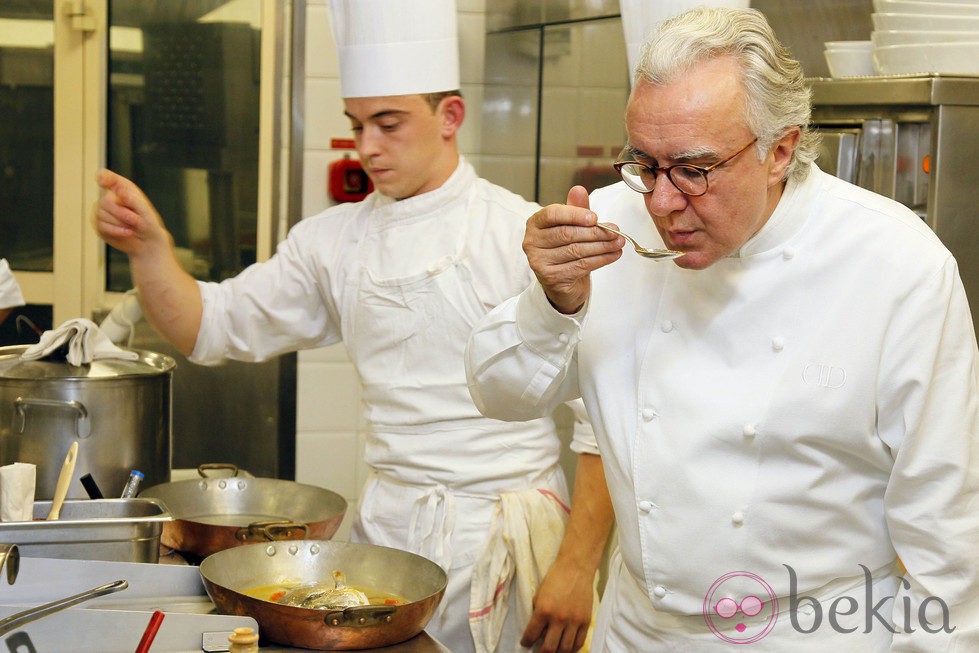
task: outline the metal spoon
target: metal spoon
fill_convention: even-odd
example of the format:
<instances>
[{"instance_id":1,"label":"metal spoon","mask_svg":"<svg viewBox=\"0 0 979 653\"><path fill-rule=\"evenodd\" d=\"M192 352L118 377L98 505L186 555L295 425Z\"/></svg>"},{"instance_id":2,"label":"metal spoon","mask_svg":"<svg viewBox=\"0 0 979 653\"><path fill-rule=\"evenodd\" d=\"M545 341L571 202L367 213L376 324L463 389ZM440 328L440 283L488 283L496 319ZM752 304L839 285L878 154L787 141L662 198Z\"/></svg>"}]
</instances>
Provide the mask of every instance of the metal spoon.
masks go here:
<instances>
[{"instance_id":1,"label":"metal spoon","mask_svg":"<svg viewBox=\"0 0 979 653\"><path fill-rule=\"evenodd\" d=\"M607 225L599 222L597 226L623 237L632 244L636 252L640 255L644 257L656 260L671 260L684 255L684 252L666 249L650 249L640 246L637 241L630 236Z\"/></svg>"}]
</instances>

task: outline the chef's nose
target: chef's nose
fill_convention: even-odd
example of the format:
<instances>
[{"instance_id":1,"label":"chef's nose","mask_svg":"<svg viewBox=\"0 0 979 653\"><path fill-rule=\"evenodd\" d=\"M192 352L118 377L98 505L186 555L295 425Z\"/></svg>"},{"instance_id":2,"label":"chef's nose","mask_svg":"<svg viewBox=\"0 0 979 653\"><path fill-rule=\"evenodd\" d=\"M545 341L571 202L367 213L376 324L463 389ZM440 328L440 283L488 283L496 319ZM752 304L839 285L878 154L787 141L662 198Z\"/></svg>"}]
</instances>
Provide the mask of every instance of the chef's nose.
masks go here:
<instances>
[{"instance_id":1,"label":"chef's nose","mask_svg":"<svg viewBox=\"0 0 979 653\"><path fill-rule=\"evenodd\" d=\"M359 137L356 141L357 150L362 159L367 160L380 153L382 138L380 130L372 126L365 126L361 131Z\"/></svg>"},{"instance_id":2,"label":"chef's nose","mask_svg":"<svg viewBox=\"0 0 979 653\"><path fill-rule=\"evenodd\" d=\"M653 190L644 194L647 207L652 216L667 216L686 207L689 200L687 196L678 189L668 178L667 174L661 173L656 175Z\"/></svg>"}]
</instances>

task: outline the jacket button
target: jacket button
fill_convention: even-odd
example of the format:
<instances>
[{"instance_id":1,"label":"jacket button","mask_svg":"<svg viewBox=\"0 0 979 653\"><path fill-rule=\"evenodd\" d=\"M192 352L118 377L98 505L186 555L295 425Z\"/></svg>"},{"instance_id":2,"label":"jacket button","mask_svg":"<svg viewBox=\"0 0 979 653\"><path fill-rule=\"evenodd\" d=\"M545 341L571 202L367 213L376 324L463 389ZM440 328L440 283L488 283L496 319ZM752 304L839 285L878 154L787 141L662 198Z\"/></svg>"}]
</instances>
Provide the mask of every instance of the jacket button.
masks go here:
<instances>
[{"instance_id":1,"label":"jacket button","mask_svg":"<svg viewBox=\"0 0 979 653\"><path fill-rule=\"evenodd\" d=\"M642 419L647 422L651 422L658 417L658 412L651 408L646 408L642 410Z\"/></svg>"},{"instance_id":2,"label":"jacket button","mask_svg":"<svg viewBox=\"0 0 979 653\"><path fill-rule=\"evenodd\" d=\"M673 321L666 320L661 323L661 328L662 332L667 333L672 331L674 327Z\"/></svg>"},{"instance_id":3,"label":"jacket button","mask_svg":"<svg viewBox=\"0 0 979 653\"><path fill-rule=\"evenodd\" d=\"M638 502L638 507L642 512L647 513L652 512L654 505L651 501L647 500L642 500Z\"/></svg>"},{"instance_id":4,"label":"jacket button","mask_svg":"<svg viewBox=\"0 0 979 653\"><path fill-rule=\"evenodd\" d=\"M566 344L569 340L569 336L565 333L561 333L558 335L558 339L562 344Z\"/></svg>"},{"instance_id":5,"label":"jacket button","mask_svg":"<svg viewBox=\"0 0 979 653\"><path fill-rule=\"evenodd\" d=\"M750 423L743 426L743 436L746 438L753 438L757 433L755 425Z\"/></svg>"},{"instance_id":6,"label":"jacket button","mask_svg":"<svg viewBox=\"0 0 979 653\"><path fill-rule=\"evenodd\" d=\"M744 522L745 516L743 512L737 511L732 516L732 522L735 526L740 527Z\"/></svg>"},{"instance_id":7,"label":"jacket button","mask_svg":"<svg viewBox=\"0 0 979 653\"><path fill-rule=\"evenodd\" d=\"M653 593L656 597L661 599L665 597L667 593L667 589L662 586L656 586Z\"/></svg>"},{"instance_id":8,"label":"jacket button","mask_svg":"<svg viewBox=\"0 0 979 653\"><path fill-rule=\"evenodd\" d=\"M792 248L787 248L783 250L782 256L785 261L790 260L794 257L795 253Z\"/></svg>"},{"instance_id":9,"label":"jacket button","mask_svg":"<svg viewBox=\"0 0 979 653\"><path fill-rule=\"evenodd\" d=\"M781 337L776 337L772 339L772 349L776 352L781 352L784 348L784 339Z\"/></svg>"}]
</instances>

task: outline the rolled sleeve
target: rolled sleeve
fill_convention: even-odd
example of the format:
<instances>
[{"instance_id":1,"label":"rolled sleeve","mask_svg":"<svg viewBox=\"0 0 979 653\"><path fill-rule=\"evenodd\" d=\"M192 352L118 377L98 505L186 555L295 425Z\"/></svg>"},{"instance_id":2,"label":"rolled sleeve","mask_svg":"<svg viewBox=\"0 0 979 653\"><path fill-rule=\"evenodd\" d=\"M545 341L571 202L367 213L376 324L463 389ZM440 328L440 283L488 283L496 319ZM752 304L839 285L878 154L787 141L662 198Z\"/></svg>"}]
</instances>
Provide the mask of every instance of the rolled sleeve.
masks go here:
<instances>
[{"instance_id":1,"label":"rolled sleeve","mask_svg":"<svg viewBox=\"0 0 979 653\"><path fill-rule=\"evenodd\" d=\"M485 316L474 329L467 346L466 366L470 392L475 404L485 416L513 422L547 416L560 404L580 397L574 363L574 353L581 336L582 322L587 306L573 316L562 315L550 305L540 285L536 281L521 294L503 303Z\"/></svg>"}]
</instances>

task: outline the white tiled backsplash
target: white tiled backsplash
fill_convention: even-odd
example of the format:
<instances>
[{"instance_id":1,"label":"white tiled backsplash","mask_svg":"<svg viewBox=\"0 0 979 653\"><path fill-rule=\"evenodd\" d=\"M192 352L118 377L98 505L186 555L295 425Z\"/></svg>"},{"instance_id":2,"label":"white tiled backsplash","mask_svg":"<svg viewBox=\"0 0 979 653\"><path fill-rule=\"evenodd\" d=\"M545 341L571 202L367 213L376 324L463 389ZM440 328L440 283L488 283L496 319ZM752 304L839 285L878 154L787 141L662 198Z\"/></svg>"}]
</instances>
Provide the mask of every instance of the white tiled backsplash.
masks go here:
<instances>
[{"instance_id":1,"label":"white tiled backsplash","mask_svg":"<svg viewBox=\"0 0 979 653\"><path fill-rule=\"evenodd\" d=\"M297 405L296 481L328 488L343 495L350 504L348 514L336 536L340 541L348 538L351 521L367 471L362 455L365 430L361 408L361 387L356 373L341 343L327 348L300 352L298 358ZM303 195L302 208L304 217L311 216L334 204L328 196L326 177L329 163L351 152L330 149L331 138L351 138L349 122L342 112L335 46L329 26L326 0L311 0L307 3L305 115ZM461 75L467 110L466 120L459 136L460 151L479 169L478 147L481 122L483 56L485 35L485 0L457 0L458 26L462 52Z\"/></svg>"}]
</instances>

